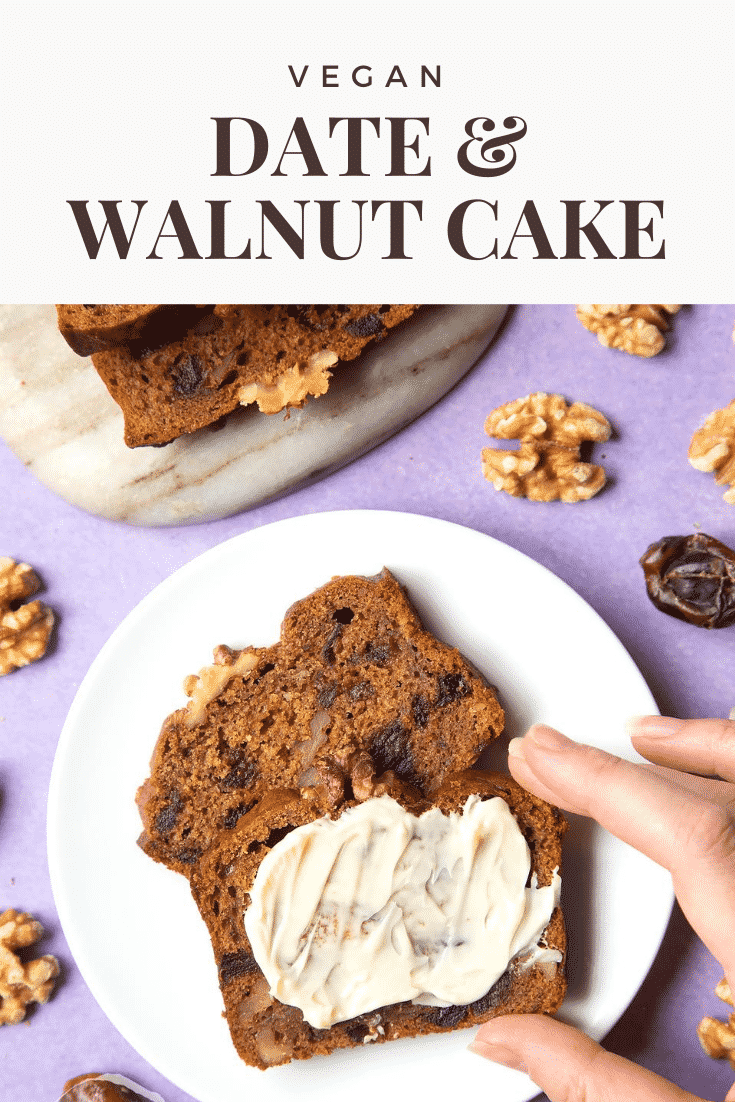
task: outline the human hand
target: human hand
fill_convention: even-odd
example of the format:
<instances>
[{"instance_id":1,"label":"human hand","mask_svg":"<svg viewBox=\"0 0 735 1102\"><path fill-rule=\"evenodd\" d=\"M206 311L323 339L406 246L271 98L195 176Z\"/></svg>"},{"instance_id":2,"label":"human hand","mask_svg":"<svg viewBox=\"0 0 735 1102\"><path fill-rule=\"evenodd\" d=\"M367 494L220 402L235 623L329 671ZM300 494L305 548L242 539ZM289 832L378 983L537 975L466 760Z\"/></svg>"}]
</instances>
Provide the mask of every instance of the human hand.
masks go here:
<instances>
[{"instance_id":1,"label":"human hand","mask_svg":"<svg viewBox=\"0 0 735 1102\"><path fill-rule=\"evenodd\" d=\"M551 728L538 724L509 745L509 769L516 780L531 792L565 810L590 817L670 871L679 903L689 922L720 963L735 991L735 818L735 722L720 720L682 720L655 716L631 719L628 730L637 751L655 765L633 764L597 749L573 742ZM508 1015L483 1024L470 1048L489 1059L525 1071L553 1102L703 1102L659 1076L605 1050L572 1027L542 1015ZM735 1084L724 1101L735 1102Z\"/></svg>"}]
</instances>

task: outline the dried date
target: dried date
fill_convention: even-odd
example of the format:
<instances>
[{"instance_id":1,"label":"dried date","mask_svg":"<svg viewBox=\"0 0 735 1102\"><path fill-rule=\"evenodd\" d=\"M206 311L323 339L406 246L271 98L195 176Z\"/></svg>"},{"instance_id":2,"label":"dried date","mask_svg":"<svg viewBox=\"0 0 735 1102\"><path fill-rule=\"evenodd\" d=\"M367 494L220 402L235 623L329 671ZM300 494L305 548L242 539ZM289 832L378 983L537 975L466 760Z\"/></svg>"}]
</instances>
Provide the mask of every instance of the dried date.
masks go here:
<instances>
[{"instance_id":1,"label":"dried date","mask_svg":"<svg viewBox=\"0 0 735 1102\"><path fill-rule=\"evenodd\" d=\"M163 1102L161 1096L149 1091L123 1076L111 1074L88 1073L71 1079L64 1085L62 1097L58 1102Z\"/></svg>"},{"instance_id":2,"label":"dried date","mask_svg":"<svg viewBox=\"0 0 735 1102\"><path fill-rule=\"evenodd\" d=\"M717 539L702 532L687 536L668 536L650 546L640 560L644 572L648 595L655 606L665 613L701 627L720 628L735 624L735 552Z\"/></svg>"}]
</instances>

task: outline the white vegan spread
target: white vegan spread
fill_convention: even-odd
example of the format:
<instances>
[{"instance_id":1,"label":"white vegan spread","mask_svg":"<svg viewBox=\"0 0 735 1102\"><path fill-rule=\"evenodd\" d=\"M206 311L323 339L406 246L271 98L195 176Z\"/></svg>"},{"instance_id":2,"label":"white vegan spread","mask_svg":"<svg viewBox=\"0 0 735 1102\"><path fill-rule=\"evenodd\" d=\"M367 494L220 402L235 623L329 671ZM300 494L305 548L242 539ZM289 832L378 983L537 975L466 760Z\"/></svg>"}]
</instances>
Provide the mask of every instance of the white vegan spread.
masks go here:
<instances>
[{"instance_id":1,"label":"white vegan spread","mask_svg":"<svg viewBox=\"0 0 735 1102\"><path fill-rule=\"evenodd\" d=\"M436 807L416 818L389 796L381 796L347 810L335 821L325 817L294 829L268 852L257 872L244 922L252 951L276 999L299 1008L312 1027L325 1028L387 1004L406 1001L437 1006L464 1005L484 996L514 958L528 956L528 962L561 960L561 953L539 944L559 899L561 880L556 869L550 885L538 888L534 877L527 888L531 862L528 846L504 799L469 796L462 813L443 814Z\"/></svg>"}]
</instances>

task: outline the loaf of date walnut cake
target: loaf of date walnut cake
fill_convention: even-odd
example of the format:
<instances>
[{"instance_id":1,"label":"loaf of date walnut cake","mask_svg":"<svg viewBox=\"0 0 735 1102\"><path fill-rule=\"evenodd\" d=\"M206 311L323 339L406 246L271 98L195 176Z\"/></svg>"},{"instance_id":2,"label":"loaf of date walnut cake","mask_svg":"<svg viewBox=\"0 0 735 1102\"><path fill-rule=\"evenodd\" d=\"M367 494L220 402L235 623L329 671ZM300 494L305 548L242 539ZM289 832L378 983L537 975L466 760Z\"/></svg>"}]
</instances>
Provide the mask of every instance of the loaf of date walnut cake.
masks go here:
<instances>
[{"instance_id":1,"label":"loaf of date walnut cake","mask_svg":"<svg viewBox=\"0 0 735 1102\"><path fill-rule=\"evenodd\" d=\"M263 1068L346 1048L480 1024L500 1014L515 1012L555 1013L564 997L565 932L559 901L562 837L566 824L559 811L528 793L509 777L473 769L446 776L430 798L390 774L367 785L338 808L328 806L322 791L273 790L230 830L221 830L191 879L192 894L209 929L230 1031L236 1050L248 1064Z\"/></svg>"},{"instance_id":2,"label":"loaf of date walnut cake","mask_svg":"<svg viewBox=\"0 0 735 1102\"><path fill-rule=\"evenodd\" d=\"M222 830L231 830L262 795L274 787L319 789L331 808L357 796L388 770L426 794L436 790L448 774L473 765L485 747L503 731L503 711L492 688L461 654L424 629L403 588L387 570L374 577L337 577L291 607L285 615L279 642L270 647L216 648L214 664L186 680L189 704L166 718L152 757L150 776L138 792L138 804L143 823L140 845L151 857L189 876Z\"/></svg>"}]
</instances>

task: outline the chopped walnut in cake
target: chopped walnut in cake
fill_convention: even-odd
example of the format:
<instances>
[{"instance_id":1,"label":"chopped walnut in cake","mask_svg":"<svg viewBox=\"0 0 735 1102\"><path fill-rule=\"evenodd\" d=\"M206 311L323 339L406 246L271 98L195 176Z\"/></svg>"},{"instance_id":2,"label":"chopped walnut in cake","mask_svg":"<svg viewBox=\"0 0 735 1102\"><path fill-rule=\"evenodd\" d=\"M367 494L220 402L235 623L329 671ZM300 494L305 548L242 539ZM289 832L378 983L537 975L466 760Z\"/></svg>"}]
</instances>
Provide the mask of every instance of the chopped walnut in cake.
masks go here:
<instances>
[{"instance_id":1,"label":"chopped walnut in cake","mask_svg":"<svg viewBox=\"0 0 735 1102\"><path fill-rule=\"evenodd\" d=\"M19 563L3 555L0 559L0 677L41 658L45 654L54 622L54 612L39 600L24 603L27 597L31 596L40 589L41 583L34 570L26 563Z\"/></svg>"},{"instance_id":2,"label":"chopped walnut in cake","mask_svg":"<svg viewBox=\"0 0 735 1102\"><path fill-rule=\"evenodd\" d=\"M242 387L238 393L238 399L242 406L257 402L260 411L269 414L277 413L286 408L303 406L309 396L318 397L327 392L331 375L330 369L339 359L333 351L325 350L311 356L305 364L295 364L276 379L273 384L254 382Z\"/></svg>"},{"instance_id":3,"label":"chopped walnut in cake","mask_svg":"<svg viewBox=\"0 0 735 1102\"><path fill-rule=\"evenodd\" d=\"M604 415L585 403L576 402L569 406L562 396L538 392L498 407L486 419L485 432L495 438L521 440L518 450L484 449L482 455L484 477L498 489L518 498L523 496L535 501L559 500L569 503L590 499L605 485L606 477L603 468L581 460L580 451L582 443L609 440L612 428Z\"/></svg>"},{"instance_id":4,"label":"chopped walnut in cake","mask_svg":"<svg viewBox=\"0 0 735 1102\"><path fill-rule=\"evenodd\" d=\"M392 793L398 781L394 771L388 769L376 778L375 765L370 754L363 750L355 750L339 761L329 758L321 760L316 766L309 764L300 775L298 782L303 791L311 795L320 792L329 808L337 807L344 799L347 788L351 786L352 791L351 795L359 802Z\"/></svg>"},{"instance_id":5,"label":"chopped walnut in cake","mask_svg":"<svg viewBox=\"0 0 735 1102\"><path fill-rule=\"evenodd\" d=\"M11 908L0 913L0 1025L20 1023L25 1017L28 1005L34 1002L41 1004L48 1000L59 972L59 964L54 956L48 955L24 963L16 952L34 944L43 936L43 926L28 913L20 913Z\"/></svg>"},{"instance_id":6,"label":"chopped walnut in cake","mask_svg":"<svg viewBox=\"0 0 735 1102\"><path fill-rule=\"evenodd\" d=\"M688 456L691 465L702 472L715 472L715 480L718 485L729 487L723 495L724 500L730 504L735 504L735 399L726 408L716 410L708 416L703 426L694 433L689 447Z\"/></svg>"},{"instance_id":7,"label":"chopped walnut in cake","mask_svg":"<svg viewBox=\"0 0 735 1102\"><path fill-rule=\"evenodd\" d=\"M599 342L606 347L620 349L630 354L646 357L654 356L663 349L665 342L663 334L669 327L668 315L673 315L681 309L681 305L583 304L576 307L577 317L587 329L597 334Z\"/></svg>"},{"instance_id":8,"label":"chopped walnut in cake","mask_svg":"<svg viewBox=\"0 0 735 1102\"><path fill-rule=\"evenodd\" d=\"M224 689L233 678L239 676L247 678L257 665L258 657L253 651L246 649L237 652L224 645L220 645L214 649L214 664L201 669L198 675L189 675L184 682L184 691L190 699L188 703L185 722L191 729L203 720L207 707Z\"/></svg>"},{"instance_id":9,"label":"chopped walnut in cake","mask_svg":"<svg viewBox=\"0 0 735 1102\"><path fill-rule=\"evenodd\" d=\"M355 799L361 802L376 795L375 770L372 758L367 751L361 750L353 753L348 760L347 765L352 785L353 792Z\"/></svg>"}]
</instances>

